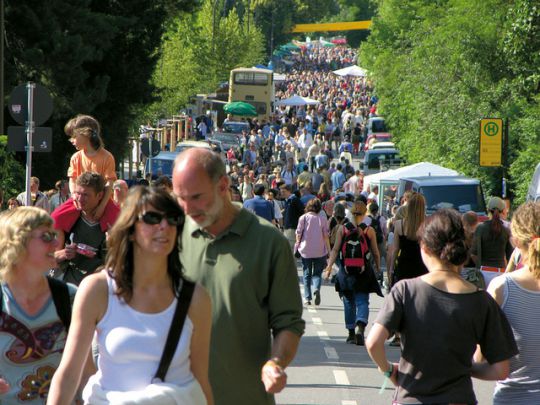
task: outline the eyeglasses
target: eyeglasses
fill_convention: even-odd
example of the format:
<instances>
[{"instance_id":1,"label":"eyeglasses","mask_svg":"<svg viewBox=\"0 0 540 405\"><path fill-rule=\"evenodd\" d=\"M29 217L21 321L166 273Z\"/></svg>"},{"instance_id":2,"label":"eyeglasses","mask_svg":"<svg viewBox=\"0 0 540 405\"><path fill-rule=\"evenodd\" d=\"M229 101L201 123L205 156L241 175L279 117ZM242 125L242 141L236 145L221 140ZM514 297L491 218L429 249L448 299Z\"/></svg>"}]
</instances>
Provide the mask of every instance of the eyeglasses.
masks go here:
<instances>
[{"instance_id":1,"label":"eyeglasses","mask_svg":"<svg viewBox=\"0 0 540 405\"><path fill-rule=\"evenodd\" d=\"M45 243L51 243L57 239L57 235L55 232L51 231L46 231L41 234L42 235L36 236L34 237L37 238L38 238Z\"/></svg>"},{"instance_id":2,"label":"eyeglasses","mask_svg":"<svg viewBox=\"0 0 540 405\"><path fill-rule=\"evenodd\" d=\"M164 218L166 219L167 223L171 226L179 226L183 222L181 217L170 214L164 214L157 212L152 211L148 211L140 215L139 218L141 220L146 224L151 225L156 225L161 223Z\"/></svg>"},{"instance_id":3,"label":"eyeglasses","mask_svg":"<svg viewBox=\"0 0 540 405\"><path fill-rule=\"evenodd\" d=\"M360 216L365 215L359 212L352 212L352 215L355 216Z\"/></svg>"}]
</instances>

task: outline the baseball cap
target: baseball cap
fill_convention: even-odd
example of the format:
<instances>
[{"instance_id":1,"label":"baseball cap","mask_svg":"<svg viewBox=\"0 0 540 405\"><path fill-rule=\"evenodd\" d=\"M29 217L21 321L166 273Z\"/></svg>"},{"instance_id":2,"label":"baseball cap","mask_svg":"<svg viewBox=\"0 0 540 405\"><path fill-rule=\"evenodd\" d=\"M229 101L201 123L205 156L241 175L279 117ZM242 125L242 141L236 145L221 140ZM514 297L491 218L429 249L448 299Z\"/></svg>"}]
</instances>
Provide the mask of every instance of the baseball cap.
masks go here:
<instances>
[{"instance_id":1,"label":"baseball cap","mask_svg":"<svg viewBox=\"0 0 540 405\"><path fill-rule=\"evenodd\" d=\"M505 203L504 202L501 198L494 196L492 197L491 197L488 203L488 210L492 210L496 209L502 212L506 207Z\"/></svg>"}]
</instances>

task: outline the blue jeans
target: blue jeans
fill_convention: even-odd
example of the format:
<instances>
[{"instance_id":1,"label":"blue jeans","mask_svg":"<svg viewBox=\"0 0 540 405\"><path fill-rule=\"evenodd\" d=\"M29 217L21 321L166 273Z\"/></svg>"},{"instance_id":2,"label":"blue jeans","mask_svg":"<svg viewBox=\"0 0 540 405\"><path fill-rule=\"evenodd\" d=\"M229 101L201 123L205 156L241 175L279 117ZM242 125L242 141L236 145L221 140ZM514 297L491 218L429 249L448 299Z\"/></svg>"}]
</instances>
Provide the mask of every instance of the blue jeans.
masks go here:
<instances>
[{"instance_id":1,"label":"blue jeans","mask_svg":"<svg viewBox=\"0 0 540 405\"><path fill-rule=\"evenodd\" d=\"M321 276L322 272L326 266L326 257L316 258L302 258L303 273L304 291L304 297L306 301L311 301L312 297L311 286L313 282L314 291L319 291L321 287Z\"/></svg>"},{"instance_id":2,"label":"blue jeans","mask_svg":"<svg viewBox=\"0 0 540 405\"><path fill-rule=\"evenodd\" d=\"M369 293L364 293L358 292L351 295L347 294L342 296L344 307L346 329L354 329L357 321L362 321L366 326L368 322L369 312Z\"/></svg>"}]
</instances>

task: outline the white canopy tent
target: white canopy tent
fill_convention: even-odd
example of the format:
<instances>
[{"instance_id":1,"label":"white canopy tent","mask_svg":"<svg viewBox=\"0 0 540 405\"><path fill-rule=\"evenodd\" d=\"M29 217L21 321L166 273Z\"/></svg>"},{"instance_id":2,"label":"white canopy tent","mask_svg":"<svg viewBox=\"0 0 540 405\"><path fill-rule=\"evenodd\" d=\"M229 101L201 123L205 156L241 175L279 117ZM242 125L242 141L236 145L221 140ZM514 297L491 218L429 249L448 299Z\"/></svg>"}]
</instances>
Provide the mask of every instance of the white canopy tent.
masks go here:
<instances>
[{"instance_id":1,"label":"white canopy tent","mask_svg":"<svg viewBox=\"0 0 540 405\"><path fill-rule=\"evenodd\" d=\"M354 65L334 71L332 72L335 74L341 76L354 76L363 77L367 75L367 70L364 69L356 65Z\"/></svg>"},{"instance_id":2,"label":"white canopy tent","mask_svg":"<svg viewBox=\"0 0 540 405\"><path fill-rule=\"evenodd\" d=\"M275 103L275 105L280 106L299 106L312 105L316 105L320 103L318 100L311 99L306 97L302 97L297 95L295 95L291 97L286 99L280 100Z\"/></svg>"},{"instance_id":3,"label":"white canopy tent","mask_svg":"<svg viewBox=\"0 0 540 405\"><path fill-rule=\"evenodd\" d=\"M395 192L399 183L400 179L412 177L429 176L456 176L460 175L457 171L450 169L428 162L422 162L391 170L370 175L364 178L364 190L366 190L368 185L372 188L374 186L379 186L378 203L380 207L383 207L385 196Z\"/></svg>"}]
</instances>

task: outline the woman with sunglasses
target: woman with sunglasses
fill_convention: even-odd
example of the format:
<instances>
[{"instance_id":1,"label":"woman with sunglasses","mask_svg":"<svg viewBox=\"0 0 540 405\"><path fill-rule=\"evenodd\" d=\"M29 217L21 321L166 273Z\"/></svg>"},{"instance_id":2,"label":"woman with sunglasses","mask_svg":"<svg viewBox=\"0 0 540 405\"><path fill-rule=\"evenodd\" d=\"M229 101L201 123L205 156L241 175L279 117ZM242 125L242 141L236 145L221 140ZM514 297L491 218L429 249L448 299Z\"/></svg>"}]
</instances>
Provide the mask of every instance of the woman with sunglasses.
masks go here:
<instances>
[{"instance_id":1,"label":"woman with sunglasses","mask_svg":"<svg viewBox=\"0 0 540 405\"><path fill-rule=\"evenodd\" d=\"M58 246L52 218L44 210L34 207L20 207L15 210L3 212L0 216L0 277L1 285L0 320L0 403L10 404L23 402L29 404L42 404L47 396L50 380L60 362L66 338L66 328L62 322L52 298L50 283L45 275L48 269L55 267L54 253ZM65 301L69 307L77 288L70 284L66 292ZM62 282L54 280L62 286Z\"/></svg>"},{"instance_id":2,"label":"woman with sunglasses","mask_svg":"<svg viewBox=\"0 0 540 405\"><path fill-rule=\"evenodd\" d=\"M184 215L176 201L164 190L138 186L130 191L118 220L110 231L105 270L85 278L81 284L74 305L71 329L62 361L53 381L49 398L49 404L70 404L81 376L81 371L95 331L99 350L98 372L91 377L83 392L85 403L144 403L174 404L183 403L198 405L213 402L208 377L208 368L211 310L209 296L203 288L196 284L175 352L162 383L153 383L163 352L177 303L187 285L183 277L178 254L177 236L183 227Z\"/></svg>"}]
</instances>

